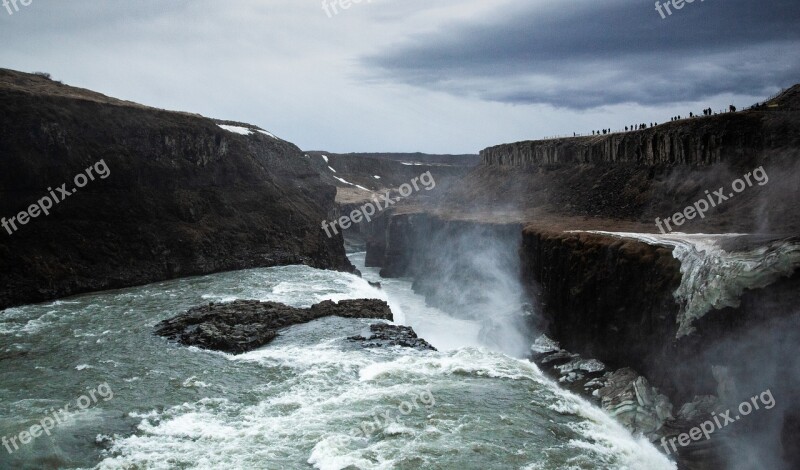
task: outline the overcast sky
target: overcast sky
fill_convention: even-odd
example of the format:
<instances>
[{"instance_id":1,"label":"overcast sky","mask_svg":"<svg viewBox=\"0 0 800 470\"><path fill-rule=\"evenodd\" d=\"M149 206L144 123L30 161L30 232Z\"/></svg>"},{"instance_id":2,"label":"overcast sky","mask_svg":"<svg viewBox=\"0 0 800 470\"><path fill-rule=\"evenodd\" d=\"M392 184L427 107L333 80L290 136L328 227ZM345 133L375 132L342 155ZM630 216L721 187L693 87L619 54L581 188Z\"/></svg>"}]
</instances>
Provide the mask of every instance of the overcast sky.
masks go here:
<instances>
[{"instance_id":1,"label":"overcast sky","mask_svg":"<svg viewBox=\"0 0 800 470\"><path fill-rule=\"evenodd\" d=\"M352 151L419 151L435 153L475 153L489 145L604 128L618 129L635 122L661 122L709 107L745 106L800 81L800 0L696 0L662 19L651 0L364 0L345 9L328 5L328 15L319 0L34 0L11 15L0 6L0 67L29 71L46 71L65 83L153 106L254 123L307 150Z\"/></svg>"}]
</instances>

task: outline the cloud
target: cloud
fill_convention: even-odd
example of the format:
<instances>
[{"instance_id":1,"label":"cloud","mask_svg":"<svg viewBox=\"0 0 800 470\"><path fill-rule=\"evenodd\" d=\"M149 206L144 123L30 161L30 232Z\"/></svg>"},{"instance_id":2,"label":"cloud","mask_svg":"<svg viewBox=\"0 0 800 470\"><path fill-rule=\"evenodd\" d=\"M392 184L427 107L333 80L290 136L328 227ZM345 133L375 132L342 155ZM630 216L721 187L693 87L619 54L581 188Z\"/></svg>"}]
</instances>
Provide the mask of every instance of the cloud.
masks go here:
<instances>
[{"instance_id":1,"label":"cloud","mask_svg":"<svg viewBox=\"0 0 800 470\"><path fill-rule=\"evenodd\" d=\"M695 0L663 20L651 2L623 0L574 0L568 3L536 2L499 11L481 21L457 22L432 33L422 34L382 52L363 57L362 61L374 77L452 94L514 104L544 104L575 109L583 109L625 103L652 105L680 102L694 102L725 93L742 95L767 94L795 82L800 74L800 5L796 0Z\"/></svg>"},{"instance_id":2,"label":"cloud","mask_svg":"<svg viewBox=\"0 0 800 470\"><path fill-rule=\"evenodd\" d=\"M740 0L697 0L666 20L660 20L650 1L518 0L379 0L357 4L329 19L319 1L275 0L170 0L139 0L132 2L36 0L13 15L0 14L0 66L25 71L45 71L68 84L157 107L195 112L208 116L254 123L304 148L334 151L419 151L466 154L499 143L605 128L621 128L633 122L663 121L711 106L718 110L732 103L742 108L798 79L797 15L792 2L756 2L744 9ZM729 93L695 103L686 102L720 89Z\"/></svg>"}]
</instances>

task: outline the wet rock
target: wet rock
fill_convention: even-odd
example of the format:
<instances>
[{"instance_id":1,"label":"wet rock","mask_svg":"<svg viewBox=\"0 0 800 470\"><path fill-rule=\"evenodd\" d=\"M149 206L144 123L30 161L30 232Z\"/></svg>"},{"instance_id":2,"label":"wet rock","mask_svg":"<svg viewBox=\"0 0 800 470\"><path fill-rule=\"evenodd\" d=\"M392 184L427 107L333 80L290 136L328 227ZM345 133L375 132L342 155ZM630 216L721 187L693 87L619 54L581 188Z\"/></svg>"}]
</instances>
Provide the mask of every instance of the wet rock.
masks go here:
<instances>
[{"instance_id":1,"label":"wet rock","mask_svg":"<svg viewBox=\"0 0 800 470\"><path fill-rule=\"evenodd\" d=\"M378 289L382 289L382 285L380 282L376 282L368 281L369 285Z\"/></svg>"},{"instance_id":2,"label":"wet rock","mask_svg":"<svg viewBox=\"0 0 800 470\"><path fill-rule=\"evenodd\" d=\"M586 360L575 354L560 348L560 344L545 335L541 335L531 347L532 354L530 359L538 365L543 373L554 379L573 392L591 397L594 391L604 386L605 382L599 380L607 371L605 364L594 359Z\"/></svg>"},{"instance_id":3,"label":"wet rock","mask_svg":"<svg viewBox=\"0 0 800 470\"><path fill-rule=\"evenodd\" d=\"M651 440L658 440L663 435L660 431L668 421L672 419L672 406L669 399L648 383L647 379L632 369L625 368L614 371L609 370L605 364L595 359L584 359L580 355L561 349L560 344L542 334L531 347L531 358L545 374L556 380L564 387L593 401L619 420L628 429L635 434L643 434Z\"/></svg>"},{"instance_id":4,"label":"wet rock","mask_svg":"<svg viewBox=\"0 0 800 470\"><path fill-rule=\"evenodd\" d=\"M325 301L306 309L291 307L277 302L263 302L252 300L242 300L224 304L213 304L193 308L188 311L158 324L155 329L155 334L162 336L186 346L191 346L237 354L253 350L267 344L277 336L279 329L328 316L338 316L346 318L368 318L393 320L393 315L387 303L381 300L371 299L360 299L356 300L343 300L338 303Z\"/></svg>"},{"instance_id":5,"label":"wet rock","mask_svg":"<svg viewBox=\"0 0 800 470\"><path fill-rule=\"evenodd\" d=\"M661 437L657 432L661 429L666 421L672 418L672 406L667 397L659 393L658 389L651 386L648 381L633 370L628 368L623 368L612 373L606 381L606 385L597 391L596 395L600 398L602 407L635 434L641 434L652 440L656 440Z\"/></svg>"},{"instance_id":6,"label":"wet rock","mask_svg":"<svg viewBox=\"0 0 800 470\"><path fill-rule=\"evenodd\" d=\"M369 331L362 336L355 336L348 338L351 341L361 342L362 347L369 348L399 346L412 348L420 350L429 350L436 351L436 349L423 339L418 337L411 327L385 324L374 324L369 326Z\"/></svg>"}]
</instances>

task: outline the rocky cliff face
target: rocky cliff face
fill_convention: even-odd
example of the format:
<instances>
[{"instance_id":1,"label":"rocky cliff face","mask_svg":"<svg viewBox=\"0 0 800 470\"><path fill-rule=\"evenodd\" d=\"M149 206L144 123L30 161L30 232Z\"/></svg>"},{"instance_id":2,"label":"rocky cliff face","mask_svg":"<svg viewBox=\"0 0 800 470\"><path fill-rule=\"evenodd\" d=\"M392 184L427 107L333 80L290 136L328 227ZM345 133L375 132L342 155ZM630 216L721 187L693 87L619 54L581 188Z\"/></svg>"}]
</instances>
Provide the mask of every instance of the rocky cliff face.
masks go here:
<instances>
[{"instance_id":1,"label":"rocky cliff face","mask_svg":"<svg viewBox=\"0 0 800 470\"><path fill-rule=\"evenodd\" d=\"M615 134L512 143L487 148L480 153L483 165L522 167L544 165L594 163L626 163L644 165L710 165L736 159L753 153L797 147L800 142L797 132L787 132L788 128L798 129L797 112L800 92L800 86L795 86L765 105L745 112L725 114L708 117L700 117L662 124L648 129Z\"/></svg>"},{"instance_id":2,"label":"rocky cliff face","mask_svg":"<svg viewBox=\"0 0 800 470\"><path fill-rule=\"evenodd\" d=\"M0 295L0 308L88 291L122 287L176 277L253 267L301 263L320 268L353 270L345 256L341 237L327 238L319 226L334 210L335 187L323 183L302 152L295 146L244 124L224 129L215 121L196 115L154 109L59 84L42 77L0 69L0 217L17 217L16 230L0 230L0 270L3 280ZM70 195L39 216L19 224L19 214L63 185ZM102 160L109 174L86 182L75 177Z\"/></svg>"}]
</instances>

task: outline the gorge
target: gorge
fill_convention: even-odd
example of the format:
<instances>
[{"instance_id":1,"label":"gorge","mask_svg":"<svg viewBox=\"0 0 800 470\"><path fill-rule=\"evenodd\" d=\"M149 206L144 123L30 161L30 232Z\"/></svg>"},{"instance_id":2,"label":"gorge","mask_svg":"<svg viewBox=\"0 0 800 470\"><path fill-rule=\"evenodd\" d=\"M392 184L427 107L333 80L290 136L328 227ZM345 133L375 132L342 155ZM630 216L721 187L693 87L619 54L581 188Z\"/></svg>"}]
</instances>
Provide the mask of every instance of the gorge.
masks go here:
<instances>
[{"instance_id":1,"label":"gorge","mask_svg":"<svg viewBox=\"0 0 800 470\"><path fill-rule=\"evenodd\" d=\"M26 402L30 363L53 384L75 379L74 389L111 377L117 398L112 412L80 428L77 445L64 436L11 464L54 462L55 467L145 467L167 459L188 467L198 459L229 466L225 450L236 449L234 465L270 464L324 468L378 468L377 462L408 466L433 465L442 453L463 465L577 468L672 468L701 469L734 468L735 462L757 462L775 468L798 468L800 409L791 401L800 391L800 273L800 85L747 111L678 121L627 133L502 144L473 155L347 154L303 150L255 125L153 108L70 87L41 76L0 69L0 156L0 214L16 214L52 186L103 158L111 171L14 235L0 238L2 363L8 372L4 401L17 404L30 421L42 406ZM384 431L382 440L350 442L345 434L399 389L430 390L440 406ZM749 189L667 236L659 232L654 218L674 213L759 166L769 172L769 183ZM661 445L767 389L775 397L774 409L760 410L708 440L696 439L672 453ZM437 185L329 237L320 223L341 218L380 194L398 195L396 188L429 171ZM333 310L367 297L379 313L352 315ZM211 349L207 329L225 329L234 343ZM159 325L169 339L182 338L185 349L152 334ZM246 326L227 309L245 309ZM508 446L496 446L487 436L501 435ZM398 330L374 319L395 320ZM304 318L287 323L281 315Z\"/></svg>"},{"instance_id":2,"label":"gorge","mask_svg":"<svg viewBox=\"0 0 800 470\"><path fill-rule=\"evenodd\" d=\"M532 302L528 316L519 308L504 325L508 331L543 332L559 343L530 353L543 370L602 406L635 433L643 433L655 442L684 434L717 412L768 389L787 399L770 414L738 424L740 429L708 442L694 442L678 451L681 468L732 468L746 461L776 468L797 468L793 441L797 443L797 408L790 400L800 391L797 337L800 315L797 302L800 240L796 202L800 191L797 140L800 133L800 86L795 86L767 103L744 112L679 121L621 134L505 144L481 151L482 164L433 200L407 204L381 219L368 242L367 262L387 277L412 277L416 291L431 303L457 316L494 318L504 313L489 291L516 282L502 297L521 288L527 295L517 303ZM705 190L726 186L745 171L763 164L776 177L775 184L741 196L683 227L689 234L656 235L655 216L679 211L705 195Z\"/></svg>"}]
</instances>

